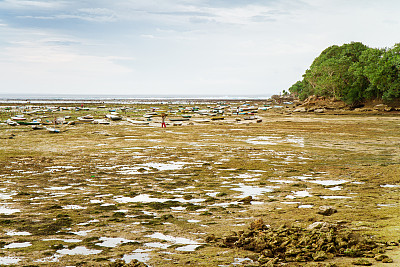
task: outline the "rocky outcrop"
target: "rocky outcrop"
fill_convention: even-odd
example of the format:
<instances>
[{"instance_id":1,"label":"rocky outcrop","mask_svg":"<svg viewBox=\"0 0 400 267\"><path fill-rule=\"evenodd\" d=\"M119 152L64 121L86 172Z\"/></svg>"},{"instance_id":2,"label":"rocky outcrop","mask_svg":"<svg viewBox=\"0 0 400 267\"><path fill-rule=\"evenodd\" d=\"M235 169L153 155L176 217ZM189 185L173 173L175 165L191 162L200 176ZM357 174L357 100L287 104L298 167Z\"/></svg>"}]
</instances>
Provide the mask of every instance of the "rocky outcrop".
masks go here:
<instances>
[{"instance_id":1,"label":"rocky outcrop","mask_svg":"<svg viewBox=\"0 0 400 267\"><path fill-rule=\"evenodd\" d=\"M370 257L383 261L391 261L386 255L381 256L385 249L385 244L376 242L369 237L365 237L347 229L340 224L332 224L324 222L317 222L312 224L306 228L295 226L282 226L278 228L267 227L260 218L258 219L251 224L248 230L236 232L223 238L206 238L207 242L215 243L223 247L239 248L252 251L259 253L258 262L263 266L276 266L273 264L288 262L299 262L322 261L333 258L337 256L360 257Z\"/></svg>"}]
</instances>

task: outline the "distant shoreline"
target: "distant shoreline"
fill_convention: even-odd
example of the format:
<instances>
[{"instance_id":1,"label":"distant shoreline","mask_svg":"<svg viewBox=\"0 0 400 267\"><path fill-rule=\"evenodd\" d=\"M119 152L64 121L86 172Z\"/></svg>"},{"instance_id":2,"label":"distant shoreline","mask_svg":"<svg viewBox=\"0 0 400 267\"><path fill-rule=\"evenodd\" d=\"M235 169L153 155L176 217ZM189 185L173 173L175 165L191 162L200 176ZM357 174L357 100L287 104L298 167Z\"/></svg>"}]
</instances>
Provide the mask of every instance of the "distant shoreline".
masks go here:
<instances>
[{"instance_id":1,"label":"distant shoreline","mask_svg":"<svg viewBox=\"0 0 400 267\"><path fill-rule=\"evenodd\" d=\"M70 103L91 103L120 104L132 104L139 103L144 104L175 103L202 103L220 101L262 101L271 98L267 95L236 95L232 96L222 95L59 95L17 94L0 94L0 103L5 104L9 103L30 104L47 104Z\"/></svg>"}]
</instances>

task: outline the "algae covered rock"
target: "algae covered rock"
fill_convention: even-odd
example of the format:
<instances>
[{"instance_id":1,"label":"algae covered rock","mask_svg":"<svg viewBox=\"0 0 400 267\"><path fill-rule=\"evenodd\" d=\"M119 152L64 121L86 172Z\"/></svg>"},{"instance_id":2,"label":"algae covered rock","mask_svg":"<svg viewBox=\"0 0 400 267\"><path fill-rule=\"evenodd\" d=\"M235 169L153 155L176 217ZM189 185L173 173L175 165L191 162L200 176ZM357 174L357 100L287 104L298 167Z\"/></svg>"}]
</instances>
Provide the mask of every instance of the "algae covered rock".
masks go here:
<instances>
[{"instance_id":1,"label":"algae covered rock","mask_svg":"<svg viewBox=\"0 0 400 267\"><path fill-rule=\"evenodd\" d=\"M234 248L239 248L259 253L259 263L265 266L273 266L272 259L281 263L298 262L319 262L334 258L335 256L360 257L365 257L370 254L373 258L379 252L385 252L383 244L373 241L370 237L366 237L348 229L340 223L315 222L307 227L291 226L282 225L276 228L271 227L267 227L262 219L257 219L250 224L249 229L243 231L235 232L228 236L222 239L222 246ZM369 261L363 258L354 261L353 264L367 266ZM384 255L378 258L382 261L389 258Z\"/></svg>"}]
</instances>

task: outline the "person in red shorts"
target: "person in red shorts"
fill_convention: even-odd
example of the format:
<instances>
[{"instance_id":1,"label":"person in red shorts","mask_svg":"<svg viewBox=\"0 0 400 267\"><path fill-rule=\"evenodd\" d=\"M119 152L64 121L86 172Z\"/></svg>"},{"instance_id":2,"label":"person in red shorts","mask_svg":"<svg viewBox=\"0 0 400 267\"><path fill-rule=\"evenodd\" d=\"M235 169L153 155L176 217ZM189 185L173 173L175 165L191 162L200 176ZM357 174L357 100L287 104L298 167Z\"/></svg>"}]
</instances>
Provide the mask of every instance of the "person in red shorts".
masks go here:
<instances>
[{"instance_id":1,"label":"person in red shorts","mask_svg":"<svg viewBox=\"0 0 400 267\"><path fill-rule=\"evenodd\" d=\"M164 113L161 114L162 122L162 126L161 124L162 128L166 128L165 119L167 115Z\"/></svg>"}]
</instances>

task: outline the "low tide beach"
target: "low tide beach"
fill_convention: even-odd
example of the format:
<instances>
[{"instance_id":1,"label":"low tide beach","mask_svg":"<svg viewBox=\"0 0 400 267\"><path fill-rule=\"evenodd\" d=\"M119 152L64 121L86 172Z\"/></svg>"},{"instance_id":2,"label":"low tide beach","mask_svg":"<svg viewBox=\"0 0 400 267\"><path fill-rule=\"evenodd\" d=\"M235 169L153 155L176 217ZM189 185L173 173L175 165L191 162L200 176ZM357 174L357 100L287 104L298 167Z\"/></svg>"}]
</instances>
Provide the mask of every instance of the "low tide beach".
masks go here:
<instances>
[{"instance_id":1,"label":"low tide beach","mask_svg":"<svg viewBox=\"0 0 400 267\"><path fill-rule=\"evenodd\" d=\"M264 99L199 99L117 100L101 99L91 100L7 99L0 103L0 264L22 266L107 266L127 264L134 266L221 266L349 266L365 261L376 266L399 266L400 167L400 117L397 110L349 110L324 108L322 112L304 112L299 102ZM161 114L166 114L166 128L161 128ZM35 130L27 123L34 121L43 128Z\"/></svg>"}]
</instances>

